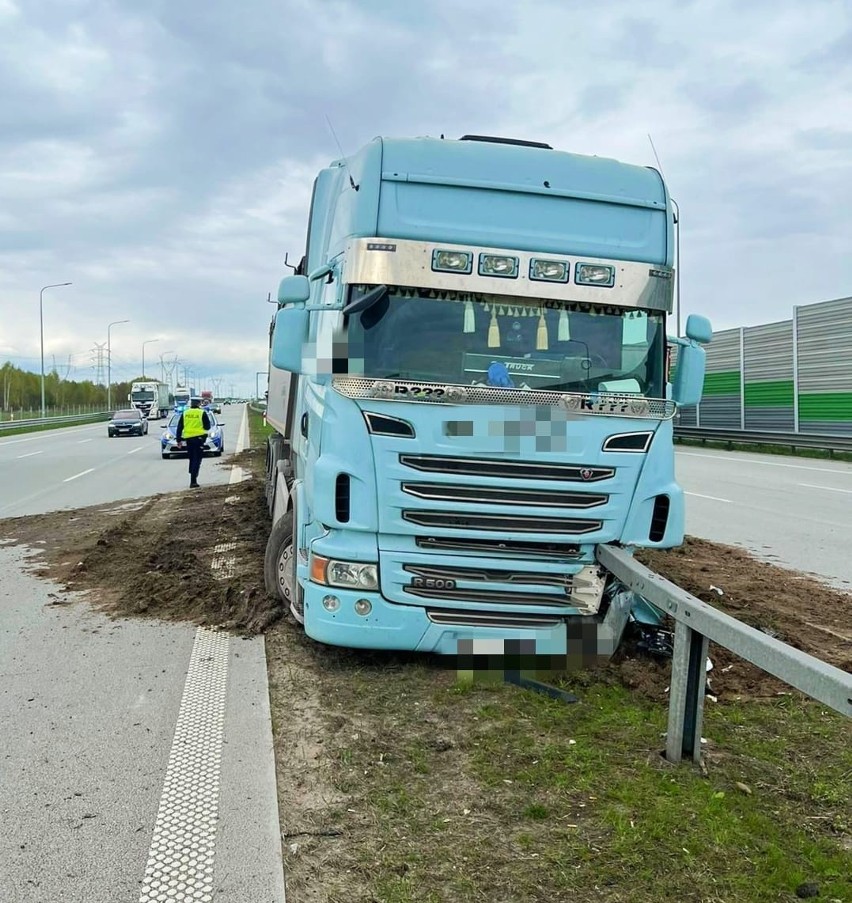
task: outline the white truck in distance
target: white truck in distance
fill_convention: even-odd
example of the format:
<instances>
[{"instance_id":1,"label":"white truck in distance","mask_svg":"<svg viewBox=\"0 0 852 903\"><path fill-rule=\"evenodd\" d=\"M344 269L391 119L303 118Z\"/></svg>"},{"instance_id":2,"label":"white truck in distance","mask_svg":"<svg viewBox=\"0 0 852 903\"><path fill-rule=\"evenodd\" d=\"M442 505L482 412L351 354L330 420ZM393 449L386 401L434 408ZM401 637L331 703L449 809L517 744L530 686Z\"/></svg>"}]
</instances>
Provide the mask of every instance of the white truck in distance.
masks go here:
<instances>
[{"instance_id":1,"label":"white truck in distance","mask_svg":"<svg viewBox=\"0 0 852 903\"><path fill-rule=\"evenodd\" d=\"M129 399L132 407L141 411L148 420L154 420L167 416L170 410L170 392L167 384L156 381L133 382Z\"/></svg>"}]
</instances>

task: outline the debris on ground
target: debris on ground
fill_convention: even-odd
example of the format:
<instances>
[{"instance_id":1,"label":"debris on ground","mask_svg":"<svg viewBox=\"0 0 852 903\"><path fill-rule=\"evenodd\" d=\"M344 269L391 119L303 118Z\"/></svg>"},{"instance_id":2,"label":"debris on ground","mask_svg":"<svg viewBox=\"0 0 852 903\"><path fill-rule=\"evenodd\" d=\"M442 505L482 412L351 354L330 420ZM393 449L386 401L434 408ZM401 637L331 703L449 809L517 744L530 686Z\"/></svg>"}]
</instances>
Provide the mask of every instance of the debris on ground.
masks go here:
<instances>
[{"instance_id":1,"label":"debris on ground","mask_svg":"<svg viewBox=\"0 0 852 903\"><path fill-rule=\"evenodd\" d=\"M268 517L261 481L251 478L239 484L238 493L227 486L205 486L200 493L181 492L156 495L137 506L111 504L0 521L0 535L31 547L44 536L50 537L32 561L36 572L46 574L69 590L91 590L87 598L98 609L116 616L145 616L173 620L188 620L200 625L219 626L249 634L261 633L283 615L282 606L265 591L261 562L268 533ZM235 544L234 574L226 580L217 579L211 567L215 546L222 535ZM225 504L226 498L240 495L237 504ZM64 600L51 599L51 604L65 604Z\"/></svg>"}]
</instances>

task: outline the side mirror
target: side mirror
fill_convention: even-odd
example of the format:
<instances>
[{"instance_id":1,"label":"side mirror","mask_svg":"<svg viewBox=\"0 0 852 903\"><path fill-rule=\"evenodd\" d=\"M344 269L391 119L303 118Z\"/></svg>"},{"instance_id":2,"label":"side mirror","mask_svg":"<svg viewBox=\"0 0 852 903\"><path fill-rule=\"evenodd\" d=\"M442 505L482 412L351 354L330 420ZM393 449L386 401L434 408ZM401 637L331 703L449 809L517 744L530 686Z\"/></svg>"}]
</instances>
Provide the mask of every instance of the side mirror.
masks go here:
<instances>
[{"instance_id":1,"label":"side mirror","mask_svg":"<svg viewBox=\"0 0 852 903\"><path fill-rule=\"evenodd\" d=\"M303 304L309 300L310 296L310 285L307 277L300 275L295 275L282 278L278 291L278 301L279 305L292 304Z\"/></svg>"},{"instance_id":2,"label":"side mirror","mask_svg":"<svg viewBox=\"0 0 852 903\"><path fill-rule=\"evenodd\" d=\"M689 339L700 344L709 344L712 339L712 328L709 320L705 317L691 313L687 319L686 326L686 334Z\"/></svg>"},{"instance_id":3,"label":"side mirror","mask_svg":"<svg viewBox=\"0 0 852 903\"><path fill-rule=\"evenodd\" d=\"M691 342L679 345L674 379L672 385L672 398L678 405L685 406L696 405L702 397L705 372L705 349Z\"/></svg>"},{"instance_id":4,"label":"side mirror","mask_svg":"<svg viewBox=\"0 0 852 903\"><path fill-rule=\"evenodd\" d=\"M167 424L164 424L160 426L161 431L162 430L164 430L167 428Z\"/></svg>"},{"instance_id":5,"label":"side mirror","mask_svg":"<svg viewBox=\"0 0 852 903\"><path fill-rule=\"evenodd\" d=\"M283 308L276 314L271 346L270 359L273 367L293 373L302 373L302 347L308 336L309 312L303 308ZM305 277L287 277L291 279L300 279Z\"/></svg>"},{"instance_id":6,"label":"side mirror","mask_svg":"<svg viewBox=\"0 0 852 903\"><path fill-rule=\"evenodd\" d=\"M127 399L129 401L133 400L131 398L131 396L132 395L128 394Z\"/></svg>"}]
</instances>

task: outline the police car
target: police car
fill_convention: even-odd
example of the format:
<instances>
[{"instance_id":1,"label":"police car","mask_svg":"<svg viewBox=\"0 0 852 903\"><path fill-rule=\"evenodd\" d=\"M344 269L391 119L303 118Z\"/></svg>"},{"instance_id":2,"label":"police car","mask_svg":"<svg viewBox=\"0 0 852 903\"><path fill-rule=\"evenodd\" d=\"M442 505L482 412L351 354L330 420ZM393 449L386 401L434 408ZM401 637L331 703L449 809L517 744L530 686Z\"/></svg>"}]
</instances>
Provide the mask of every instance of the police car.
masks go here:
<instances>
[{"instance_id":1,"label":"police car","mask_svg":"<svg viewBox=\"0 0 852 903\"><path fill-rule=\"evenodd\" d=\"M180 413L174 413L166 425L162 427L161 440L161 455L164 460L175 456L187 456L186 447L178 448L176 434ZM211 428L208 432L203 448L203 453L218 457L224 452L224 442L223 425L209 409L204 408L211 423Z\"/></svg>"}]
</instances>

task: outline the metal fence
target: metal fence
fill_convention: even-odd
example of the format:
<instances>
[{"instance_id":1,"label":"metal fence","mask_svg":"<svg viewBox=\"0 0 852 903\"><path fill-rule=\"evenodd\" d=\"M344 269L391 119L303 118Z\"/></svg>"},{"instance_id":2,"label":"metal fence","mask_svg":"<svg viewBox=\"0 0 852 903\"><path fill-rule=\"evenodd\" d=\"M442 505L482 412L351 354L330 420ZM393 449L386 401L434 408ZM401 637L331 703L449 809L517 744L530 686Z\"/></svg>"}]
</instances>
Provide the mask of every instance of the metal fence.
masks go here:
<instances>
[{"instance_id":1,"label":"metal fence","mask_svg":"<svg viewBox=\"0 0 852 903\"><path fill-rule=\"evenodd\" d=\"M707 369L702 400L697 406L683 409L680 422L685 426L788 432L799 434L852 436L852 298L843 298L793 308L793 318L781 322L723 330L715 333L707 349Z\"/></svg>"},{"instance_id":2,"label":"metal fence","mask_svg":"<svg viewBox=\"0 0 852 903\"><path fill-rule=\"evenodd\" d=\"M676 621L665 758L678 763L685 757L699 763L706 680L707 643L711 640L842 714L852 718L852 675L788 645L710 606L636 561L627 550L602 544L596 553L600 563L632 590L655 605Z\"/></svg>"},{"instance_id":3,"label":"metal fence","mask_svg":"<svg viewBox=\"0 0 852 903\"><path fill-rule=\"evenodd\" d=\"M22 420L13 420L0 422L0 433L21 429L36 428L43 425L52 426L72 425L89 422L98 422L110 416L110 412L100 411L91 413L44 418L34 418Z\"/></svg>"}]
</instances>

